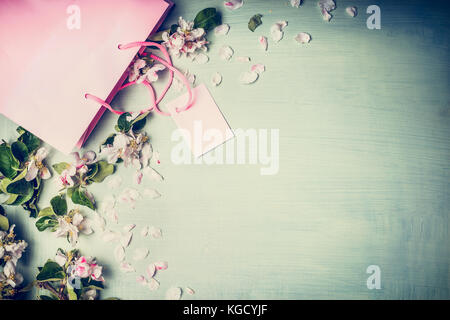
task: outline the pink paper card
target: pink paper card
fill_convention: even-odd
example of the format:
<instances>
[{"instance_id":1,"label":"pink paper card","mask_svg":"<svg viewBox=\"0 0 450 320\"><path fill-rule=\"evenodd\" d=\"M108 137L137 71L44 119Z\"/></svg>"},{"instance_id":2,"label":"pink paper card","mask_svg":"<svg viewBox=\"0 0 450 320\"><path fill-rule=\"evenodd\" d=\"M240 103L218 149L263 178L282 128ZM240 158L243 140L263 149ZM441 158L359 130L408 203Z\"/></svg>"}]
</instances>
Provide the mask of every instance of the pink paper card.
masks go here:
<instances>
[{"instance_id":1,"label":"pink paper card","mask_svg":"<svg viewBox=\"0 0 450 320\"><path fill-rule=\"evenodd\" d=\"M156 31L172 5L171 1L161 0L129 0L123 1L91 0L0 0L0 68L2 75L0 82L0 112L12 120L62 152L69 153L75 145L79 147L83 144L106 109L85 99L85 94L90 93L110 103L126 76L126 70L139 48L119 50L117 45L135 41L144 41L150 33Z\"/></svg>"},{"instance_id":2,"label":"pink paper card","mask_svg":"<svg viewBox=\"0 0 450 320\"><path fill-rule=\"evenodd\" d=\"M188 98L187 93L168 103L167 107L193 154L196 158L201 156L234 137L234 134L205 85L202 84L193 89L194 101L193 106L188 110L177 114L176 109L184 106Z\"/></svg>"}]
</instances>

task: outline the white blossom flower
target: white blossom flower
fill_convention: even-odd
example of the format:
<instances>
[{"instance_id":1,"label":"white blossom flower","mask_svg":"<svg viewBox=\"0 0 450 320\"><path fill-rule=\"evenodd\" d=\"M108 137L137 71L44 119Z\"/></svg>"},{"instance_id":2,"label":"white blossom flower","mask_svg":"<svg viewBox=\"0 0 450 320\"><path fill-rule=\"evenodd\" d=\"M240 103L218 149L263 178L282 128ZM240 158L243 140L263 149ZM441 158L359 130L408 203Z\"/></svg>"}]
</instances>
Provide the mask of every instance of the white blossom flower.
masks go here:
<instances>
[{"instance_id":1,"label":"white blossom flower","mask_svg":"<svg viewBox=\"0 0 450 320\"><path fill-rule=\"evenodd\" d=\"M102 274L102 267L97 264L94 258L90 257L81 256L74 262L74 266L72 269L73 276L74 275L81 278L90 278L96 281L104 281Z\"/></svg>"},{"instance_id":2,"label":"white blossom flower","mask_svg":"<svg viewBox=\"0 0 450 320\"><path fill-rule=\"evenodd\" d=\"M43 147L42 147L36 151L36 154L31 157L31 159L28 164L27 169L27 173L25 177L26 182L27 181L31 181L33 180L39 175L40 178L44 179L48 179L52 176L48 168L43 164L43 160L47 157L48 153L47 149Z\"/></svg>"},{"instance_id":3,"label":"white blossom flower","mask_svg":"<svg viewBox=\"0 0 450 320\"><path fill-rule=\"evenodd\" d=\"M129 82L136 81L136 83L141 83L145 80L149 82L155 82L159 79L158 72L167 69L164 65L159 63L155 63L149 66L146 61L142 59L136 59L132 66L129 68L128 79Z\"/></svg>"},{"instance_id":4,"label":"white blossom flower","mask_svg":"<svg viewBox=\"0 0 450 320\"><path fill-rule=\"evenodd\" d=\"M70 213L62 217L58 217L58 226L55 232L56 237L67 237L72 246L75 246L78 240L79 232L86 234L91 234L92 230L87 219L76 210L74 210Z\"/></svg>"}]
</instances>

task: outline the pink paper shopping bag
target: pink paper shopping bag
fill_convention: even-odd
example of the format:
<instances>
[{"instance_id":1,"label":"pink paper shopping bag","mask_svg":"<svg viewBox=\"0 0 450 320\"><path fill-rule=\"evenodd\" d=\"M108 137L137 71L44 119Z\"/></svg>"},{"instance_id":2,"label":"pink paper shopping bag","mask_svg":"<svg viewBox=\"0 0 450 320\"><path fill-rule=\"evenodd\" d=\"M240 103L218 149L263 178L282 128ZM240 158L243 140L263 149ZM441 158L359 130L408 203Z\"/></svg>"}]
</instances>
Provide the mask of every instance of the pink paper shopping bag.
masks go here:
<instances>
[{"instance_id":1,"label":"pink paper shopping bag","mask_svg":"<svg viewBox=\"0 0 450 320\"><path fill-rule=\"evenodd\" d=\"M2 73L0 88L0 112L62 152L69 153L75 145L82 146L106 108L85 99L86 92L99 97L109 103L126 78L126 69L140 48L137 46L128 50L118 50L118 45L138 40L144 40L159 27L172 5L171 1L154 0L0 0L0 69Z\"/></svg>"}]
</instances>

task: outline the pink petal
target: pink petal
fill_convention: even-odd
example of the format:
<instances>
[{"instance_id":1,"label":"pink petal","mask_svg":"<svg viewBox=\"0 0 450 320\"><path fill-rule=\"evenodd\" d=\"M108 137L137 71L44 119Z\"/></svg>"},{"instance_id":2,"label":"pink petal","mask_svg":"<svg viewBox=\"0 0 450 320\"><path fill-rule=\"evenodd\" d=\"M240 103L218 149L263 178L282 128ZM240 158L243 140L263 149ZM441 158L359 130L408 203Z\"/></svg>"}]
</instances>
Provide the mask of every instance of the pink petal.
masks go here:
<instances>
[{"instance_id":1,"label":"pink petal","mask_svg":"<svg viewBox=\"0 0 450 320\"><path fill-rule=\"evenodd\" d=\"M243 0L232 0L228 1L225 1L224 4L225 7L231 10L235 10L240 8L242 7L244 3Z\"/></svg>"},{"instance_id":2,"label":"pink petal","mask_svg":"<svg viewBox=\"0 0 450 320\"><path fill-rule=\"evenodd\" d=\"M157 270L166 270L168 267L168 262L164 261L157 261L159 262L155 262L154 264Z\"/></svg>"}]
</instances>

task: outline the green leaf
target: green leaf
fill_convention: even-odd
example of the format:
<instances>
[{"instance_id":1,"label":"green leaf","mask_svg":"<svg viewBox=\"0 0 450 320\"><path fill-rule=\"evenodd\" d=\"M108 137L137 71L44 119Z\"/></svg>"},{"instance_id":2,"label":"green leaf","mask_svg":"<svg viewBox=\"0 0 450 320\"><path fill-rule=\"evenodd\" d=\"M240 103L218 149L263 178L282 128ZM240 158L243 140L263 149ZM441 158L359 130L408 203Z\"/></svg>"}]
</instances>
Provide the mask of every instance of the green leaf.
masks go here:
<instances>
[{"instance_id":1,"label":"green leaf","mask_svg":"<svg viewBox=\"0 0 450 320\"><path fill-rule=\"evenodd\" d=\"M146 117L147 117L149 113L147 112L142 114L137 117L132 122L132 127L133 131L139 131L143 129L145 125L147 120Z\"/></svg>"},{"instance_id":2,"label":"green leaf","mask_svg":"<svg viewBox=\"0 0 450 320\"><path fill-rule=\"evenodd\" d=\"M51 199L50 203L55 214L58 215L66 215L67 213L67 202L64 194L63 194L56 196Z\"/></svg>"},{"instance_id":3,"label":"green leaf","mask_svg":"<svg viewBox=\"0 0 450 320\"><path fill-rule=\"evenodd\" d=\"M0 230L7 231L9 230L9 221L7 217L3 215L0 215Z\"/></svg>"},{"instance_id":4,"label":"green leaf","mask_svg":"<svg viewBox=\"0 0 450 320\"><path fill-rule=\"evenodd\" d=\"M6 177L12 179L17 175L17 171L18 171L20 164L14 157L12 153L11 149L6 143L0 145L0 173L1 173Z\"/></svg>"},{"instance_id":5,"label":"green leaf","mask_svg":"<svg viewBox=\"0 0 450 320\"><path fill-rule=\"evenodd\" d=\"M39 298L41 300L59 300L56 296L52 295L51 296L45 295L40 295Z\"/></svg>"},{"instance_id":6,"label":"green leaf","mask_svg":"<svg viewBox=\"0 0 450 320\"><path fill-rule=\"evenodd\" d=\"M24 179L19 179L21 180L14 181L9 184L6 189L7 192L11 194L25 195L29 195L30 190L34 190L33 185L29 182Z\"/></svg>"},{"instance_id":7,"label":"green leaf","mask_svg":"<svg viewBox=\"0 0 450 320\"><path fill-rule=\"evenodd\" d=\"M194 28L203 28L206 32L214 28L219 25L220 25L222 20L220 15L215 8L207 8L202 10L196 15L196 16L194 20Z\"/></svg>"},{"instance_id":8,"label":"green leaf","mask_svg":"<svg viewBox=\"0 0 450 320\"><path fill-rule=\"evenodd\" d=\"M11 148L12 153L15 158L20 162L22 163L28 160L29 155L27 146L22 142L18 141L12 143Z\"/></svg>"},{"instance_id":9,"label":"green leaf","mask_svg":"<svg viewBox=\"0 0 450 320\"><path fill-rule=\"evenodd\" d=\"M104 179L115 172L115 166L112 164L110 164L106 161L102 160L98 162L98 168L97 173L90 179L94 182L99 183L103 182Z\"/></svg>"},{"instance_id":10,"label":"green leaf","mask_svg":"<svg viewBox=\"0 0 450 320\"><path fill-rule=\"evenodd\" d=\"M131 114L127 112L122 114L119 117L117 125L119 130L122 132L128 132L131 128L131 122L129 122L126 118L131 115Z\"/></svg>"},{"instance_id":11,"label":"green leaf","mask_svg":"<svg viewBox=\"0 0 450 320\"><path fill-rule=\"evenodd\" d=\"M114 139L116 135L117 134L113 134L109 135L101 145L103 146L108 145L112 145L114 143Z\"/></svg>"},{"instance_id":12,"label":"green leaf","mask_svg":"<svg viewBox=\"0 0 450 320\"><path fill-rule=\"evenodd\" d=\"M37 220L35 224L38 230L41 232L47 229L47 228L51 228L55 227L58 223L56 216L43 216Z\"/></svg>"},{"instance_id":13,"label":"green leaf","mask_svg":"<svg viewBox=\"0 0 450 320\"><path fill-rule=\"evenodd\" d=\"M99 166L98 163L94 163L92 164L87 166L88 168L88 173L87 171L86 176L88 179L91 178L97 174L99 170Z\"/></svg>"},{"instance_id":14,"label":"green leaf","mask_svg":"<svg viewBox=\"0 0 450 320\"><path fill-rule=\"evenodd\" d=\"M53 165L52 166L58 174L61 174L62 172L70 167L70 164L69 164L65 162L60 162L62 163L58 163Z\"/></svg>"},{"instance_id":15,"label":"green leaf","mask_svg":"<svg viewBox=\"0 0 450 320\"><path fill-rule=\"evenodd\" d=\"M253 32L254 32L256 28L262 24L262 19L261 21L262 15L260 14L256 14L252 17L251 17L248 23L248 28Z\"/></svg>"},{"instance_id":16,"label":"green leaf","mask_svg":"<svg viewBox=\"0 0 450 320\"><path fill-rule=\"evenodd\" d=\"M63 270L61 266L60 266L55 262L51 260L48 260L40 271L36 278L37 281L40 282L52 281L56 281L64 279L66 275Z\"/></svg>"},{"instance_id":17,"label":"green leaf","mask_svg":"<svg viewBox=\"0 0 450 320\"><path fill-rule=\"evenodd\" d=\"M43 209L39 212L38 217L38 218L48 216L54 216L56 215L53 209L51 208L53 207L48 207Z\"/></svg>"},{"instance_id":18,"label":"green leaf","mask_svg":"<svg viewBox=\"0 0 450 320\"><path fill-rule=\"evenodd\" d=\"M35 136L21 127L20 127L16 130L21 134L18 140L24 143L27 147L29 154L31 154L38 149L41 143L40 139Z\"/></svg>"},{"instance_id":19,"label":"green leaf","mask_svg":"<svg viewBox=\"0 0 450 320\"><path fill-rule=\"evenodd\" d=\"M87 197L86 193L80 188L76 188L75 190L74 188L71 198L73 203L85 206L93 210L95 210L95 207L91 200Z\"/></svg>"}]
</instances>

